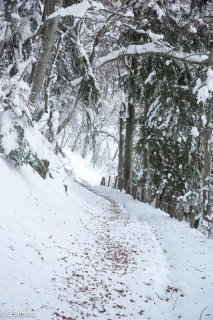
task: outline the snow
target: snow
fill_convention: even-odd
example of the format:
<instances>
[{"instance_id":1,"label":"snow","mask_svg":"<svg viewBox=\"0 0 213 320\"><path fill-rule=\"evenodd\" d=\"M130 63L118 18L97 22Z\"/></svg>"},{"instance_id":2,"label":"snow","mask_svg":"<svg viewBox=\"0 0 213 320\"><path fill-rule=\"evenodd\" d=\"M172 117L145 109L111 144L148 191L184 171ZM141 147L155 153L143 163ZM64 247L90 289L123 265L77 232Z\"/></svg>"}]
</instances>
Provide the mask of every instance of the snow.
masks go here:
<instances>
[{"instance_id":1,"label":"snow","mask_svg":"<svg viewBox=\"0 0 213 320\"><path fill-rule=\"evenodd\" d=\"M207 100L209 96L209 92L207 86L205 85L203 86L198 90L197 97L198 103L200 102L204 102L203 103Z\"/></svg>"},{"instance_id":2,"label":"snow","mask_svg":"<svg viewBox=\"0 0 213 320\"><path fill-rule=\"evenodd\" d=\"M151 0L149 3L149 7L153 8L156 12L158 16L159 19L161 20L162 17L166 15L165 14L164 12L156 2L156 1Z\"/></svg>"},{"instance_id":3,"label":"snow","mask_svg":"<svg viewBox=\"0 0 213 320\"><path fill-rule=\"evenodd\" d=\"M194 138L197 138L199 136L199 132L197 128L198 127L192 127L191 132L191 133Z\"/></svg>"},{"instance_id":4,"label":"snow","mask_svg":"<svg viewBox=\"0 0 213 320\"><path fill-rule=\"evenodd\" d=\"M21 21L21 17L17 14L16 13L12 13L11 16L13 18L16 20Z\"/></svg>"},{"instance_id":5,"label":"snow","mask_svg":"<svg viewBox=\"0 0 213 320\"><path fill-rule=\"evenodd\" d=\"M189 28L190 32L197 34L195 33L197 33L197 29L193 26L190 26L190 30Z\"/></svg>"},{"instance_id":6,"label":"snow","mask_svg":"<svg viewBox=\"0 0 213 320\"><path fill-rule=\"evenodd\" d=\"M147 84L148 83L152 83L152 79L156 74L156 72L154 71L152 71L147 78L144 83Z\"/></svg>"},{"instance_id":7,"label":"snow","mask_svg":"<svg viewBox=\"0 0 213 320\"><path fill-rule=\"evenodd\" d=\"M186 223L172 219L166 214L160 210L153 209L147 204L143 204L122 193L108 188L99 187L95 189L100 193L111 198L123 208L129 212L136 219L142 223L141 228L144 229L144 225L148 225L153 233L155 240L157 239L160 246L160 250L164 253L167 269L167 284L173 288L178 288L177 292L170 290L170 295L168 303L169 306L164 317L152 314L152 319L178 319L191 320L198 319L202 313L202 319L211 319L213 316L212 298L211 293L213 289L213 267L212 263L213 241L208 239L198 231L194 229L190 229ZM160 266L158 274L161 275ZM150 286L153 288L153 284Z\"/></svg>"},{"instance_id":8,"label":"snow","mask_svg":"<svg viewBox=\"0 0 213 320\"><path fill-rule=\"evenodd\" d=\"M32 37L33 33L31 29L31 25L29 20L26 18L22 18L21 28L21 32L22 40L25 41L31 37Z\"/></svg>"},{"instance_id":9,"label":"snow","mask_svg":"<svg viewBox=\"0 0 213 320\"><path fill-rule=\"evenodd\" d=\"M98 68L108 62L111 61L115 60L124 55L133 55L131 56L137 55L141 55L147 53L158 53L163 55L167 55L176 59L184 59L188 61L197 63L202 62L208 60L208 56L203 54L193 53L188 53L178 52L174 50L170 47L166 45L162 42L158 42L156 37L161 35L155 35L155 40L154 42L138 45L130 45L126 48L124 47L118 50L113 51L109 53L105 56L99 57L96 62L96 68Z\"/></svg>"},{"instance_id":10,"label":"snow","mask_svg":"<svg viewBox=\"0 0 213 320\"><path fill-rule=\"evenodd\" d=\"M81 77L77 78L73 80L70 82L73 87L74 87L78 86L81 82L83 78L84 77Z\"/></svg>"},{"instance_id":11,"label":"snow","mask_svg":"<svg viewBox=\"0 0 213 320\"><path fill-rule=\"evenodd\" d=\"M208 90L213 92L213 71L210 67L207 72L207 86Z\"/></svg>"},{"instance_id":12,"label":"snow","mask_svg":"<svg viewBox=\"0 0 213 320\"><path fill-rule=\"evenodd\" d=\"M202 83L200 78L197 79L195 88L193 89L193 93L197 93L197 99L198 103L200 102L204 103L206 102L209 97L210 99L211 92L213 92L213 72L212 68L208 68L206 75L206 81L203 83Z\"/></svg>"},{"instance_id":13,"label":"snow","mask_svg":"<svg viewBox=\"0 0 213 320\"><path fill-rule=\"evenodd\" d=\"M165 37L161 34L157 34L153 33L150 29L145 32L149 35L153 42L155 42L159 40L164 38Z\"/></svg>"},{"instance_id":14,"label":"snow","mask_svg":"<svg viewBox=\"0 0 213 320\"><path fill-rule=\"evenodd\" d=\"M157 13L159 19L161 19L164 15L165 17L165 14L161 8L160 8L156 3L154 7Z\"/></svg>"},{"instance_id":15,"label":"snow","mask_svg":"<svg viewBox=\"0 0 213 320\"><path fill-rule=\"evenodd\" d=\"M203 125L204 127L207 123L207 119L206 115L202 115L201 118Z\"/></svg>"},{"instance_id":16,"label":"snow","mask_svg":"<svg viewBox=\"0 0 213 320\"><path fill-rule=\"evenodd\" d=\"M148 113L148 117L150 125L152 124L152 121L156 115L161 105L160 98L160 96L158 96L155 100L150 106L150 108Z\"/></svg>"},{"instance_id":17,"label":"snow","mask_svg":"<svg viewBox=\"0 0 213 320\"><path fill-rule=\"evenodd\" d=\"M84 0L82 2L78 4L74 4L66 8L61 8L57 10L57 11L50 15L49 15L47 19L51 19L56 17L59 16L63 17L71 15L71 16L80 17L84 17L87 11L91 6L89 2L90 1Z\"/></svg>"},{"instance_id":18,"label":"snow","mask_svg":"<svg viewBox=\"0 0 213 320\"><path fill-rule=\"evenodd\" d=\"M7 154L8 154L13 150L18 148L18 140L17 133L13 125L14 116L9 109L8 111L3 112L0 118L0 131L2 136L1 140L2 146L6 153Z\"/></svg>"},{"instance_id":19,"label":"snow","mask_svg":"<svg viewBox=\"0 0 213 320\"><path fill-rule=\"evenodd\" d=\"M69 161L67 164L69 170L73 171L75 178L82 180L89 180L91 185L99 185L101 181L102 176L101 171L95 170L89 162L88 157L87 159L83 159L78 152L72 152L68 149L64 151Z\"/></svg>"},{"instance_id":20,"label":"snow","mask_svg":"<svg viewBox=\"0 0 213 320\"><path fill-rule=\"evenodd\" d=\"M100 10L104 9L104 7L102 3L94 1L91 1L92 8L96 10Z\"/></svg>"},{"instance_id":21,"label":"snow","mask_svg":"<svg viewBox=\"0 0 213 320\"><path fill-rule=\"evenodd\" d=\"M107 187L100 186L100 175L75 153L70 152L67 160L52 157L51 176L44 180L28 166L24 166L18 172L11 163L0 159L0 174L1 178L0 195L0 241L1 245L0 306L1 318L6 320L8 315L20 313L33 316L36 320L59 319L79 319L100 320L125 318L129 320L149 319L154 320L178 319L191 320L202 318L202 320L212 319L213 315L212 297L213 283L213 267L212 262L213 242L196 230L191 230L186 223L173 220L166 214L148 205L134 200L129 196ZM75 169L75 177L82 185L73 181L72 177L65 177L63 167L69 165ZM90 179L99 186L91 187L85 180ZM66 193L64 186L65 182L68 188Z\"/></svg>"},{"instance_id":22,"label":"snow","mask_svg":"<svg viewBox=\"0 0 213 320\"><path fill-rule=\"evenodd\" d=\"M130 10L128 10L125 14L126 17L134 17L134 13Z\"/></svg>"},{"instance_id":23,"label":"snow","mask_svg":"<svg viewBox=\"0 0 213 320\"><path fill-rule=\"evenodd\" d=\"M95 1L91 1L83 0L82 2L78 4L74 4L65 8L61 8L56 11L47 17L48 20L56 17L59 16L63 17L68 16L72 16L80 18L84 17L90 7L91 8L96 10L100 10L104 8L102 4Z\"/></svg>"}]
</instances>

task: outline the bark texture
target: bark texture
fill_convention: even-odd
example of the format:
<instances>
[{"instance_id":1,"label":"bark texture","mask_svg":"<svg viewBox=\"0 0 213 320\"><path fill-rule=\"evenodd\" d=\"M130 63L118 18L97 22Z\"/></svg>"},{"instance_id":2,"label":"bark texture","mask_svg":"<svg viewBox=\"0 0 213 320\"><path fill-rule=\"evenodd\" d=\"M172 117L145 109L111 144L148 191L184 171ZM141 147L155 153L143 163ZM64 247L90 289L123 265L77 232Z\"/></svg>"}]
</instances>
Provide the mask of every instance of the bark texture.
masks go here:
<instances>
[{"instance_id":1,"label":"bark texture","mask_svg":"<svg viewBox=\"0 0 213 320\"><path fill-rule=\"evenodd\" d=\"M211 165L212 167L211 158L212 148L211 141L212 133L213 113L212 108L211 101L207 101L207 121L206 126L204 132L204 162L203 183L203 188L204 186L203 193L203 214L204 216L212 214L211 213L211 192L210 188L211 182ZM209 67L213 69L213 45L210 50L209 59Z\"/></svg>"},{"instance_id":2,"label":"bark texture","mask_svg":"<svg viewBox=\"0 0 213 320\"><path fill-rule=\"evenodd\" d=\"M132 194L132 167L133 147L134 130L135 114L135 108L134 104L130 101L129 100L128 107L128 114L126 126L125 148L124 167L124 187L126 191L128 194Z\"/></svg>"},{"instance_id":3,"label":"bark texture","mask_svg":"<svg viewBox=\"0 0 213 320\"><path fill-rule=\"evenodd\" d=\"M148 144L144 143L142 153L143 172L141 183L142 190L141 191L141 201L143 202L147 202L148 200L148 178L149 160L149 155ZM144 110L142 124L143 128L145 128L149 110L149 106L147 102L144 107Z\"/></svg>"},{"instance_id":4,"label":"bark texture","mask_svg":"<svg viewBox=\"0 0 213 320\"><path fill-rule=\"evenodd\" d=\"M124 117L124 111L122 110L120 111L119 128L119 149L118 166L118 188L121 192L122 191L123 185L123 170L124 152L124 136L123 132L124 126L124 120L123 115Z\"/></svg>"},{"instance_id":5,"label":"bark texture","mask_svg":"<svg viewBox=\"0 0 213 320\"><path fill-rule=\"evenodd\" d=\"M48 21L43 31L41 51L40 52L33 76L32 87L30 99L31 104L35 103L41 91L44 82L45 76L48 70L49 64L51 59L51 55L54 42L58 26L59 17L57 16ZM46 0L45 2L44 17L47 18L51 14L56 11L56 9L62 7L63 0Z\"/></svg>"}]
</instances>

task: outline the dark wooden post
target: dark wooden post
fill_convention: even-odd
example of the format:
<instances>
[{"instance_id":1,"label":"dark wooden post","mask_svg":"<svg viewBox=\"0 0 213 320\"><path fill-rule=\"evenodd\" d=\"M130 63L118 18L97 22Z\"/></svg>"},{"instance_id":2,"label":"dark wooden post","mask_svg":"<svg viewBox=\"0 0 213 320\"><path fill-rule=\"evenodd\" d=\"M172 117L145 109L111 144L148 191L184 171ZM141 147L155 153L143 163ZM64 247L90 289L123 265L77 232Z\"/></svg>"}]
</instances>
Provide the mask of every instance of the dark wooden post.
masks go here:
<instances>
[{"instance_id":1,"label":"dark wooden post","mask_svg":"<svg viewBox=\"0 0 213 320\"><path fill-rule=\"evenodd\" d=\"M189 213L190 221L190 227L193 228L194 228L195 221L195 217L196 209L195 205L190 205Z\"/></svg>"},{"instance_id":2,"label":"dark wooden post","mask_svg":"<svg viewBox=\"0 0 213 320\"><path fill-rule=\"evenodd\" d=\"M101 185L105 186L105 177L102 177L101 184Z\"/></svg>"},{"instance_id":3,"label":"dark wooden post","mask_svg":"<svg viewBox=\"0 0 213 320\"><path fill-rule=\"evenodd\" d=\"M176 198L174 195L172 196L171 207L170 216L171 218L176 217Z\"/></svg>"},{"instance_id":4,"label":"dark wooden post","mask_svg":"<svg viewBox=\"0 0 213 320\"><path fill-rule=\"evenodd\" d=\"M111 176L109 176L108 183L108 187L110 187L111 180Z\"/></svg>"},{"instance_id":5,"label":"dark wooden post","mask_svg":"<svg viewBox=\"0 0 213 320\"><path fill-rule=\"evenodd\" d=\"M117 189L118 180L118 176L116 176L115 179L114 188Z\"/></svg>"},{"instance_id":6,"label":"dark wooden post","mask_svg":"<svg viewBox=\"0 0 213 320\"><path fill-rule=\"evenodd\" d=\"M134 201L137 197L137 185L134 185L132 189L132 194Z\"/></svg>"},{"instance_id":7,"label":"dark wooden post","mask_svg":"<svg viewBox=\"0 0 213 320\"><path fill-rule=\"evenodd\" d=\"M160 194L158 191L156 194L156 202L155 206L156 208L160 208Z\"/></svg>"},{"instance_id":8,"label":"dark wooden post","mask_svg":"<svg viewBox=\"0 0 213 320\"><path fill-rule=\"evenodd\" d=\"M142 187L141 197L141 201L145 203L147 202L147 190L146 186L144 187Z\"/></svg>"},{"instance_id":9,"label":"dark wooden post","mask_svg":"<svg viewBox=\"0 0 213 320\"><path fill-rule=\"evenodd\" d=\"M181 196L179 197L179 201L178 216L178 220L181 221L183 220L183 213L184 209L183 202L183 197Z\"/></svg>"},{"instance_id":10,"label":"dark wooden post","mask_svg":"<svg viewBox=\"0 0 213 320\"><path fill-rule=\"evenodd\" d=\"M126 194L130 194L130 181L128 180L127 179L126 186L123 187L126 187L126 191L125 189L126 193Z\"/></svg>"},{"instance_id":11,"label":"dark wooden post","mask_svg":"<svg viewBox=\"0 0 213 320\"><path fill-rule=\"evenodd\" d=\"M122 178L120 185L118 185L120 192L123 190L123 180Z\"/></svg>"}]
</instances>

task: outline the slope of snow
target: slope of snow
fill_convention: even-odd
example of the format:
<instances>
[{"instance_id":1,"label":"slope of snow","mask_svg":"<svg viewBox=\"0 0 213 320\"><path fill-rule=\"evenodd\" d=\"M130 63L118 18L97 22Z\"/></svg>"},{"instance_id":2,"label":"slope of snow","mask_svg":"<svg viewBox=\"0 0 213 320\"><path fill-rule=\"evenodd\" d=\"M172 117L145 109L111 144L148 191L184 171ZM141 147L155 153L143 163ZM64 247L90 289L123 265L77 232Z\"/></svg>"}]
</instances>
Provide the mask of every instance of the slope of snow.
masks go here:
<instances>
[{"instance_id":1,"label":"slope of snow","mask_svg":"<svg viewBox=\"0 0 213 320\"><path fill-rule=\"evenodd\" d=\"M67 165L69 170L73 172L74 177L78 179L83 180L89 181L91 185L96 185L100 184L102 175L101 174L101 170L94 169L91 164L90 164L88 159L83 159L78 152L72 152L69 150L65 150L65 153L68 159Z\"/></svg>"},{"instance_id":2,"label":"slope of snow","mask_svg":"<svg viewBox=\"0 0 213 320\"><path fill-rule=\"evenodd\" d=\"M144 228L144 224L150 226L153 233L154 238L157 239L161 249L164 253L166 260L169 265L169 280L171 284L170 293L175 289L171 288L177 288L177 295L174 302L171 314L164 319L182 319L186 320L203 319L213 319L213 307L212 303L213 285L213 266L212 262L213 250L213 241L205 236L195 229L190 229L188 224L170 218L168 214L154 208L147 204L142 203L125 194L118 191L104 187L96 187L95 190L99 193L111 198L140 222L142 223L141 228ZM161 274L161 269L158 273Z\"/></svg>"},{"instance_id":3,"label":"slope of snow","mask_svg":"<svg viewBox=\"0 0 213 320\"><path fill-rule=\"evenodd\" d=\"M1 178L0 193L0 231L1 255L0 278L0 311L1 319L6 319L12 315L20 319L27 315L39 320L60 319L75 319L104 320L125 318L129 320L149 319L154 320L181 319L188 320L213 318L212 296L213 284L212 261L213 243L198 232L181 223L171 220L163 213L137 201L126 195L105 187L84 187L67 178L66 183L68 189L66 194L60 171L56 169L51 171L54 179L48 178L44 181L29 167L23 167L19 172L10 164L0 158L0 174ZM79 161L82 170L89 174L89 170L83 168L83 163Z\"/></svg>"}]
</instances>

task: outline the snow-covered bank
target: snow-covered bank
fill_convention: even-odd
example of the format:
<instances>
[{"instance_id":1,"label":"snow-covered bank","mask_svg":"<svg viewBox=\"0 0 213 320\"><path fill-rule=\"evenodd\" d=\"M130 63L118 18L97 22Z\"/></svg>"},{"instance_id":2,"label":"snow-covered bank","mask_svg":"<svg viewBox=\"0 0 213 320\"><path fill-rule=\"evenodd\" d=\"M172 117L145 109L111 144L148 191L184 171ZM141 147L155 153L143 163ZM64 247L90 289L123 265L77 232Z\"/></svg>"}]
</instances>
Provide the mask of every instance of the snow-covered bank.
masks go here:
<instances>
[{"instance_id":1,"label":"snow-covered bank","mask_svg":"<svg viewBox=\"0 0 213 320\"><path fill-rule=\"evenodd\" d=\"M183 222L181 223L174 219L171 219L167 214L148 205L132 199L130 196L115 190L104 187L96 187L95 191L114 200L132 216L136 218L143 224L142 227L147 224L150 226L153 233L164 253L170 269L169 276L170 281L173 285L173 287L178 289L178 294L173 306L171 317L164 318L167 319L174 319L178 318L187 320L192 319L213 319L213 307L212 303L213 285L213 266L212 262L213 250L213 241L205 236L195 229L190 229L188 225ZM162 273L159 267L159 275ZM152 241L151 238L146 241Z\"/></svg>"},{"instance_id":2,"label":"snow-covered bank","mask_svg":"<svg viewBox=\"0 0 213 320\"><path fill-rule=\"evenodd\" d=\"M51 319L51 314L58 308L60 309L62 303L59 296L65 273L64 265L69 249L71 264L74 265L76 261L71 253L79 251L79 243L92 241L87 231L82 225L82 219L86 225L89 217L85 212L90 210L90 204L87 204L87 200L82 201L83 194L79 190L80 187L71 183L72 187L68 183L68 195L66 195L62 179L58 173L53 173L54 179L49 178L45 181L28 167L22 168L19 174L13 167L1 160L0 171L1 181L0 196L1 200L0 205L0 225L1 231L0 235L1 251L0 294L0 308L3 319L7 318L5 313L14 311L21 312L27 311L34 312L36 319Z\"/></svg>"},{"instance_id":3,"label":"snow-covered bank","mask_svg":"<svg viewBox=\"0 0 213 320\"><path fill-rule=\"evenodd\" d=\"M124 318L130 320L149 319L154 320L181 319L188 320L213 318L212 300L213 284L212 262L213 242L194 230L190 230L185 224L169 219L167 215L147 205L141 203L124 194L105 187L92 187L93 192L67 178L68 193L65 192L64 179L57 170L51 172L54 179L43 180L29 167L23 167L20 172L0 158L0 174L1 178L0 197L0 236L1 250L0 283L0 309L1 319L5 319L14 312L21 312L33 316L36 320L65 319L113 320Z\"/></svg>"},{"instance_id":4,"label":"snow-covered bank","mask_svg":"<svg viewBox=\"0 0 213 320\"><path fill-rule=\"evenodd\" d=\"M76 178L89 181L91 185L97 185L100 183L102 175L101 174L101 170L94 169L88 159L89 158L83 159L78 152L72 152L69 150L65 150L65 153L69 162L69 168L73 173Z\"/></svg>"},{"instance_id":5,"label":"snow-covered bank","mask_svg":"<svg viewBox=\"0 0 213 320\"><path fill-rule=\"evenodd\" d=\"M153 313L163 320L168 311L168 304L158 299L157 295L163 295L166 289L168 268L161 250L149 227L143 228L125 212L117 207L116 203L100 197L72 181L68 181L68 194L65 193L63 182L59 174L55 173L53 179L43 180L28 167L23 167L19 173L5 162L1 160L0 172L2 179L0 212L1 216L1 247L2 257L0 279L0 307L2 319L7 319L7 315L18 312L33 315L37 320L58 319L118 319L124 316L130 319L138 319L144 315L148 319ZM156 293L151 288L149 282L152 278ZM145 246L146 240L153 237L153 241ZM158 276L159 265L163 274ZM158 303L153 302L157 299Z\"/></svg>"}]
</instances>

